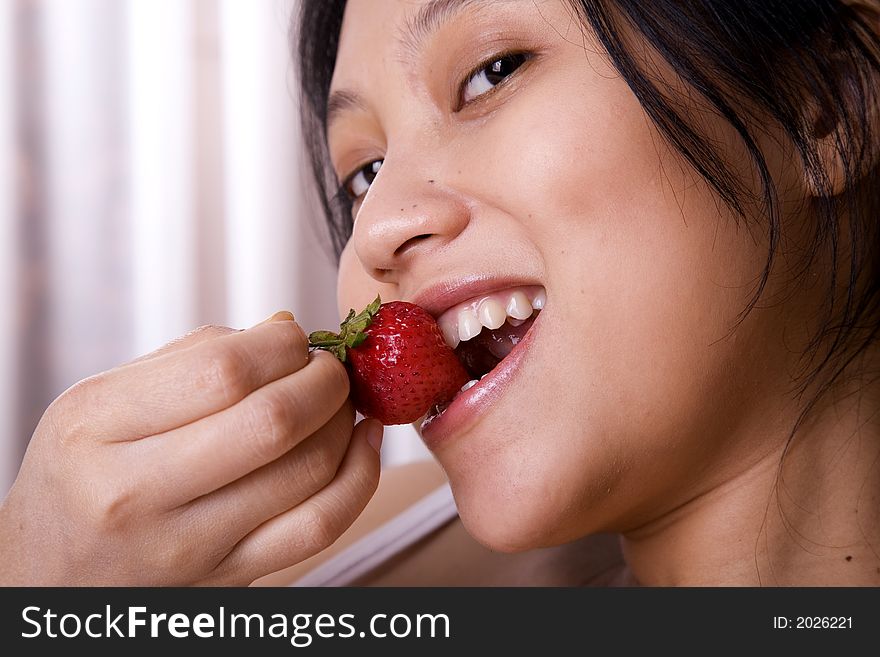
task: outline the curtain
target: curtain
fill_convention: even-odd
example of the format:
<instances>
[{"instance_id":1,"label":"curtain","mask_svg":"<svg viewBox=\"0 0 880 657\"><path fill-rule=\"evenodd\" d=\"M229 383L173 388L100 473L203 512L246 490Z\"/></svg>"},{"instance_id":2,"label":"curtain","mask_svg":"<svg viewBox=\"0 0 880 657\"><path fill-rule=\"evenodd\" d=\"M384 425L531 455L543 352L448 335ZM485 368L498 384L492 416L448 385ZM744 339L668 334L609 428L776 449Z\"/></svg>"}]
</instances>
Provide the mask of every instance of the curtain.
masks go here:
<instances>
[{"instance_id":1,"label":"curtain","mask_svg":"<svg viewBox=\"0 0 880 657\"><path fill-rule=\"evenodd\" d=\"M311 200L298 135L296 88L286 31L297 0L0 0L0 339L0 495L9 488L36 423L51 400L79 379L121 363L207 322L246 328L280 309L291 309L307 331L338 325L335 303L335 268ZM428 456L411 427L397 427L386 432L383 466Z\"/></svg>"},{"instance_id":2,"label":"curtain","mask_svg":"<svg viewBox=\"0 0 880 657\"><path fill-rule=\"evenodd\" d=\"M19 456L20 448L15 434L17 430L16 417L19 400L17 390L15 373L17 369L16 348L16 325L19 317L15 300L18 287L14 232L15 228L14 206L15 186L13 179L16 166L14 117L9 99L14 91L13 62L13 25L12 0L0 0L0 495L4 492L13 479Z\"/></svg>"}]
</instances>

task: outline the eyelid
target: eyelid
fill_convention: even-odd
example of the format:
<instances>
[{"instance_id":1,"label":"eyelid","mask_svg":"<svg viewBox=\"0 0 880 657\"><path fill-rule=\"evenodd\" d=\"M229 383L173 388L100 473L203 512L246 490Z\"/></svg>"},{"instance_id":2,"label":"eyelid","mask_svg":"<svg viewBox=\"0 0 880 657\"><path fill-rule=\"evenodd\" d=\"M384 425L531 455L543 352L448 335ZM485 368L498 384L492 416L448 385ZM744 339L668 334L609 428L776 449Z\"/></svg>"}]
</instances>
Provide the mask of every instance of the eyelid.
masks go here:
<instances>
[{"instance_id":1,"label":"eyelid","mask_svg":"<svg viewBox=\"0 0 880 657\"><path fill-rule=\"evenodd\" d=\"M380 157L372 157L363 161L352 169L351 172L343 177L339 187L353 202L361 197L353 195L349 190L353 178L360 173L367 165L384 158Z\"/></svg>"},{"instance_id":2,"label":"eyelid","mask_svg":"<svg viewBox=\"0 0 880 657\"><path fill-rule=\"evenodd\" d=\"M484 59L463 76L458 85L457 90L454 111L458 112L473 103L486 97L500 87L506 84L508 80L518 73L525 65L537 55L537 52L526 50L519 48L512 48L500 51ZM523 56L523 63L512 73L501 82L488 91L467 102L462 102L464 91L469 81L476 75L493 63L497 61L512 56Z\"/></svg>"},{"instance_id":3,"label":"eyelid","mask_svg":"<svg viewBox=\"0 0 880 657\"><path fill-rule=\"evenodd\" d=\"M371 162L384 159L386 144L368 129L364 128L356 131L350 126L346 126L345 135L342 139L338 139L331 145L335 148L330 151L330 160L333 176L337 187L341 190L352 182L353 177L364 167Z\"/></svg>"}]
</instances>

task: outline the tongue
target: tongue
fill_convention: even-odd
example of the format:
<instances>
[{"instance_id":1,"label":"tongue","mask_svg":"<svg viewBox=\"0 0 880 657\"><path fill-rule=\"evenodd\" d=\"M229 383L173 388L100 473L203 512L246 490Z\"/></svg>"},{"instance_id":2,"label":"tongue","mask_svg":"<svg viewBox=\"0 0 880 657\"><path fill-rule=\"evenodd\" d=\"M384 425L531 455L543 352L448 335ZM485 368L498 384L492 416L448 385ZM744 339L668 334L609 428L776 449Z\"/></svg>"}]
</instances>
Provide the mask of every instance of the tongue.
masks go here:
<instances>
[{"instance_id":1,"label":"tongue","mask_svg":"<svg viewBox=\"0 0 880 657\"><path fill-rule=\"evenodd\" d=\"M515 327L506 322L498 329L490 330L484 328L478 336L468 341L460 343L456 349L456 353L472 377L476 379L492 370L502 359L506 357L519 342L530 328L534 320L534 316L520 325Z\"/></svg>"}]
</instances>

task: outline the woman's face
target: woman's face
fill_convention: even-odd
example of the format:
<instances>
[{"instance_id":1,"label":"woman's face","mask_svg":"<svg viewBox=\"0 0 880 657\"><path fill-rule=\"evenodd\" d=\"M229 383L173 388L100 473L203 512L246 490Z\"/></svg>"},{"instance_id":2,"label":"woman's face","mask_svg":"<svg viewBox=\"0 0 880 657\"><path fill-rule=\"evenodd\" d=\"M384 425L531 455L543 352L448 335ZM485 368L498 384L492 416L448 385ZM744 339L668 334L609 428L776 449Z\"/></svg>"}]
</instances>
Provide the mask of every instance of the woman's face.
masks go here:
<instances>
[{"instance_id":1,"label":"woman's face","mask_svg":"<svg viewBox=\"0 0 880 657\"><path fill-rule=\"evenodd\" d=\"M597 531L625 531L640 527L732 478L774 449L767 426L792 413L781 405L801 321L785 302L757 309L732 331L753 293L768 252L761 230L738 227L724 205L661 139L626 84L608 64L564 0L452 1L348 0L331 91L338 92L329 125L329 147L340 180L359 170L349 189L358 195L353 235L340 259L339 310L360 309L376 296L414 301L439 317L452 341L460 320L466 332L473 322L457 315L488 296L504 305L520 290L530 301L544 293L547 301L520 345L485 379L424 428L423 437L448 474L464 524L477 539L498 550L516 550L558 543ZM703 126L733 159L740 154L727 128L708 115ZM782 187L797 195L801 188L794 178ZM374 178L370 162L383 161Z\"/></svg>"}]
</instances>

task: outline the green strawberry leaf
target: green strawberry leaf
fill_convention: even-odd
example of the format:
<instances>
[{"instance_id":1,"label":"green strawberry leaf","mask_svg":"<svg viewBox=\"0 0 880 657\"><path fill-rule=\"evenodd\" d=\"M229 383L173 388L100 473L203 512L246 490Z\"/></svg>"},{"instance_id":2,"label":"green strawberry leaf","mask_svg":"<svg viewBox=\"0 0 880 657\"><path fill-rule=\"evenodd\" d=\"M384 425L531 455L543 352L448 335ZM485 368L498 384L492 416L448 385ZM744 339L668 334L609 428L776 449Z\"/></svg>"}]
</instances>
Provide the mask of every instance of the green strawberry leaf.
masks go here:
<instances>
[{"instance_id":1,"label":"green strawberry leaf","mask_svg":"<svg viewBox=\"0 0 880 657\"><path fill-rule=\"evenodd\" d=\"M364 312L368 314L371 319L378 311L381 305L381 300L378 294L376 298L372 303L368 305Z\"/></svg>"},{"instance_id":2,"label":"green strawberry leaf","mask_svg":"<svg viewBox=\"0 0 880 657\"><path fill-rule=\"evenodd\" d=\"M318 347L321 346L331 346L339 344L343 341L338 334L328 331L315 331L309 335L310 346Z\"/></svg>"},{"instance_id":3,"label":"green strawberry leaf","mask_svg":"<svg viewBox=\"0 0 880 657\"><path fill-rule=\"evenodd\" d=\"M381 299L378 294L376 299L372 302L360 313L356 313L351 308L346 318L340 325L340 330L339 334L329 331L315 331L309 335L309 347L313 349L323 349L333 353L342 363L346 362L347 354L347 348L355 348L361 345L367 338L366 330L372 322L375 315L381 306Z\"/></svg>"}]
</instances>

